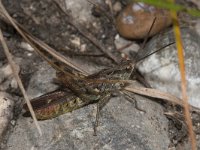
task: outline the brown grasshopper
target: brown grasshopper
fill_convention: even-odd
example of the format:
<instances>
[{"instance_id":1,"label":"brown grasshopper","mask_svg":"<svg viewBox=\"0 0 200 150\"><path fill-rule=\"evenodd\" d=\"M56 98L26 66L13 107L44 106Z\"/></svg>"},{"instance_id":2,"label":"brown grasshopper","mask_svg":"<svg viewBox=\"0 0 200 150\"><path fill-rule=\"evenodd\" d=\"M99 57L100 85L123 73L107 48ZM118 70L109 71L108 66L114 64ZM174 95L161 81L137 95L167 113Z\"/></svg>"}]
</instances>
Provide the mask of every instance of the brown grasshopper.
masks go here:
<instances>
[{"instance_id":1,"label":"brown grasshopper","mask_svg":"<svg viewBox=\"0 0 200 150\"><path fill-rule=\"evenodd\" d=\"M127 85L131 83L129 80L131 75L135 70L135 63L127 61L122 63L121 65L116 68L108 69L101 70L100 72L90 75L86 72L75 65L71 63L67 60L61 55L53 49L29 33L18 23L5 12L4 15L7 19L19 33L35 50L39 55L47 61L53 67L57 70L57 79L63 88L43 95L35 99L31 100L36 116L39 120L44 120L53 118L65 113L75 110L90 104L97 103L97 111L95 124L94 129L95 136L96 134L96 127L98 126L99 114L101 110L109 100L113 93L119 92L117 93L123 92ZM24 108L27 112L23 116L30 116L26 105L25 103ZM182 103L176 101L170 100L176 103L182 106ZM174 98L172 96L167 99Z\"/></svg>"}]
</instances>

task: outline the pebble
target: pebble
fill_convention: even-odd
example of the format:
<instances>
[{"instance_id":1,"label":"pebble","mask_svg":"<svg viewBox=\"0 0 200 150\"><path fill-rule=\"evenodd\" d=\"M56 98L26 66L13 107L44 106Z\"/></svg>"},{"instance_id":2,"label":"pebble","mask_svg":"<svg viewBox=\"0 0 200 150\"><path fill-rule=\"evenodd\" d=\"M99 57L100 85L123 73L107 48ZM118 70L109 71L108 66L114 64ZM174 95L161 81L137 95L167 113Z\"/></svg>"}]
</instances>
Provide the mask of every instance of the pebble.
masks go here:
<instances>
[{"instance_id":1,"label":"pebble","mask_svg":"<svg viewBox=\"0 0 200 150\"><path fill-rule=\"evenodd\" d=\"M25 42L21 42L20 45L20 47L24 49L32 52L33 51L34 51L33 47L31 47L31 45Z\"/></svg>"},{"instance_id":2,"label":"pebble","mask_svg":"<svg viewBox=\"0 0 200 150\"><path fill-rule=\"evenodd\" d=\"M75 36L74 35L73 39L70 39L70 42L75 45L75 46L80 47L81 43L80 38Z\"/></svg>"},{"instance_id":3,"label":"pebble","mask_svg":"<svg viewBox=\"0 0 200 150\"><path fill-rule=\"evenodd\" d=\"M121 11L122 7L121 3L119 2L115 2L113 5L113 11L117 13Z\"/></svg>"},{"instance_id":4,"label":"pebble","mask_svg":"<svg viewBox=\"0 0 200 150\"><path fill-rule=\"evenodd\" d=\"M66 2L61 6L65 7L71 11L71 14L73 17L74 18L78 21L82 23L83 22L90 23L94 21L94 17L92 16L90 11L93 5L92 6L89 2L88 4L88 1L76 0L67 0L63 1ZM88 9L83 9L86 8Z\"/></svg>"},{"instance_id":5,"label":"pebble","mask_svg":"<svg viewBox=\"0 0 200 150\"><path fill-rule=\"evenodd\" d=\"M115 36L115 40L114 42L117 49L121 51L121 52L126 54L126 55L130 57L130 53L134 52L136 53L139 49L140 47L138 43L137 45L137 43L133 41L127 40L123 38L118 35ZM126 48L123 48L124 47Z\"/></svg>"},{"instance_id":6,"label":"pebble","mask_svg":"<svg viewBox=\"0 0 200 150\"><path fill-rule=\"evenodd\" d=\"M141 3L131 3L126 7L123 9L121 13L117 16L116 21L116 27L120 35L125 38L132 39L144 39L147 35L149 31L155 17L156 17L156 20L152 29L149 35L149 37L154 35L170 25L171 25L172 21L171 20L170 14L168 11L161 9L156 8L152 6L150 6L140 2Z\"/></svg>"},{"instance_id":7,"label":"pebble","mask_svg":"<svg viewBox=\"0 0 200 150\"><path fill-rule=\"evenodd\" d=\"M13 109L14 103L11 99L11 97L8 93L2 92L0 92L0 138L2 137L5 131L6 130L9 123L12 118L13 114Z\"/></svg>"},{"instance_id":8,"label":"pebble","mask_svg":"<svg viewBox=\"0 0 200 150\"><path fill-rule=\"evenodd\" d=\"M0 90L3 91L9 88L9 87L13 87L11 88L17 89L18 87L18 85L16 79L14 78L12 70L9 64L5 64L7 65L2 66L2 68L0 68ZM16 63L15 65L17 73L19 73L20 69L18 64ZM15 60L17 59L15 58L14 58Z\"/></svg>"}]
</instances>

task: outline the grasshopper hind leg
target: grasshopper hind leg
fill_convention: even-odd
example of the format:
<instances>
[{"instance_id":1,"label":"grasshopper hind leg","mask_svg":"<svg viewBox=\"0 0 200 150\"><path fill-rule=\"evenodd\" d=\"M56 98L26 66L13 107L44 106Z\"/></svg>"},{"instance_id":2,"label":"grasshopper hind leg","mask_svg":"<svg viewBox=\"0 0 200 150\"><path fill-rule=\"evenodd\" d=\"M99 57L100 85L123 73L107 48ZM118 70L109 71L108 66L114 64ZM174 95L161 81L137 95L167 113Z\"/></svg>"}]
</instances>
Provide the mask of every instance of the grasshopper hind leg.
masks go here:
<instances>
[{"instance_id":1,"label":"grasshopper hind leg","mask_svg":"<svg viewBox=\"0 0 200 150\"><path fill-rule=\"evenodd\" d=\"M146 113L147 112L138 106L136 98L134 96L130 96L127 92L123 92L120 94L124 95L126 100L133 104L136 109L142 112Z\"/></svg>"},{"instance_id":2,"label":"grasshopper hind leg","mask_svg":"<svg viewBox=\"0 0 200 150\"><path fill-rule=\"evenodd\" d=\"M97 109L96 113L96 117L94 125L94 134L92 135L97 136L97 127L99 126L99 122L100 116L101 111L105 105L109 102L111 95L112 94L107 94L109 95L106 95L100 99L98 103L96 105L96 111ZM119 92L123 95L124 95L126 100L135 105L133 106L138 110L143 112L146 113L146 111L142 109L139 107L138 108L137 101L134 97L130 96L127 92L121 92L123 93Z\"/></svg>"},{"instance_id":3,"label":"grasshopper hind leg","mask_svg":"<svg viewBox=\"0 0 200 150\"><path fill-rule=\"evenodd\" d=\"M96 105L97 106L96 117L94 125L94 136L97 136L97 128L99 125L99 123L100 113L104 106L109 102L111 95L112 94L107 94L109 95L105 95L103 98L102 97Z\"/></svg>"}]
</instances>

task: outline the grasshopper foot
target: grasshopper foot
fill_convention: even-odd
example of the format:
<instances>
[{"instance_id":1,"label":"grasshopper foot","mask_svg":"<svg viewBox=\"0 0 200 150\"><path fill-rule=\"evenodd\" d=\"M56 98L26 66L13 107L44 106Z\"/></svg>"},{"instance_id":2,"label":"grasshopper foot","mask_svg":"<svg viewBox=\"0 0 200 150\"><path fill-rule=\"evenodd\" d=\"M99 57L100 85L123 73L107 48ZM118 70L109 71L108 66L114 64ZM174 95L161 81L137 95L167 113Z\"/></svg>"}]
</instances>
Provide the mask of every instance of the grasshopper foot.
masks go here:
<instances>
[{"instance_id":1,"label":"grasshopper foot","mask_svg":"<svg viewBox=\"0 0 200 150\"><path fill-rule=\"evenodd\" d=\"M133 104L136 109L144 113L146 113L146 111L139 107L137 103L137 99L136 101L135 97L129 95L129 94L125 92L121 93L124 95L126 100Z\"/></svg>"}]
</instances>

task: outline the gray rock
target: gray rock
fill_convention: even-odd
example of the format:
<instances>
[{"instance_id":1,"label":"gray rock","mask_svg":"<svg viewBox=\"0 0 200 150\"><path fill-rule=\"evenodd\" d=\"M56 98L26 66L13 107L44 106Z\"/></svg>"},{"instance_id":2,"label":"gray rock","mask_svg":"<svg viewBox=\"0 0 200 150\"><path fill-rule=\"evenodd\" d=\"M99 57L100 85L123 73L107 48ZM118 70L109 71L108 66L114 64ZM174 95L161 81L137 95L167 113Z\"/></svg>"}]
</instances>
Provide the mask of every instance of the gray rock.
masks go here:
<instances>
[{"instance_id":1,"label":"gray rock","mask_svg":"<svg viewBox=\"0 0 200 150\"><path fill-rule=\"evenodd\" d=\"M53 78L57 77L56 76L56 72L53 68L49 66L47 62L41 62L38 66L39 70L33 74L33 75L29 83L29 86L27 90L27 93L31 99L32 98L37 97L47 92L55 90L58 87L54 84L53 83Z\"/></svg>"},{"instance_id":2,"label":"gray rock","mask_svg":"<svg viewBox=\"0 0 200 150\"><path fill-rule=\"evenodd\" d=\"M11 134L8 140L7 144L8 150L21 149L27 150L33 148L40 150L48 149L51 150L58 149L62 150L69 149L121 149L154 150L167 149L170 142L168 138L168 125L167 127L168 122L163 113L162 107L158 104L147 100L148 101L142 100L145 98L138 97L141 101L140 106L148 112L144 114L135 109L133 105L126 101L122 98L113 98L103 110L99 125L98 130L97 136L93 136L93 125L95 118L95 109L94 104L75 111L71 113L65 114L52 120L48 120L39 122L39 125L42 127L43 135L42 137L39 136L34 124L33 123L31 118L26 118L20 117L18 120L14 130Z\"/></svg>"},{"instance_id":3,"label":"gray rock","mask_svg":"<svg viewBox=\"0 0 200 150\"><path fill-rule=\"evenodd\" d=\"M160 51L152 55L144 60L137 65L140 71L145 77L152 87L175 95L181 98L180 78L179 67L178 63L176 45L172 44L173 45L168 46ZM200 37L196 32L191 29L187 28L182 28L182 36L185 54L185 61L186 73L187 83L188 89L187 87L188 96L190 104L195 106L200 107L199 99L200 95L199 91L200 89L200 69L199 71L200 65ZM147 44L145 48L146 53L150 53L174 41L173 33L171 29L170 31L164 33L156 36L150 40ZM144 55L146 54L141 54Z\"/></svg>"}]
</instances>

